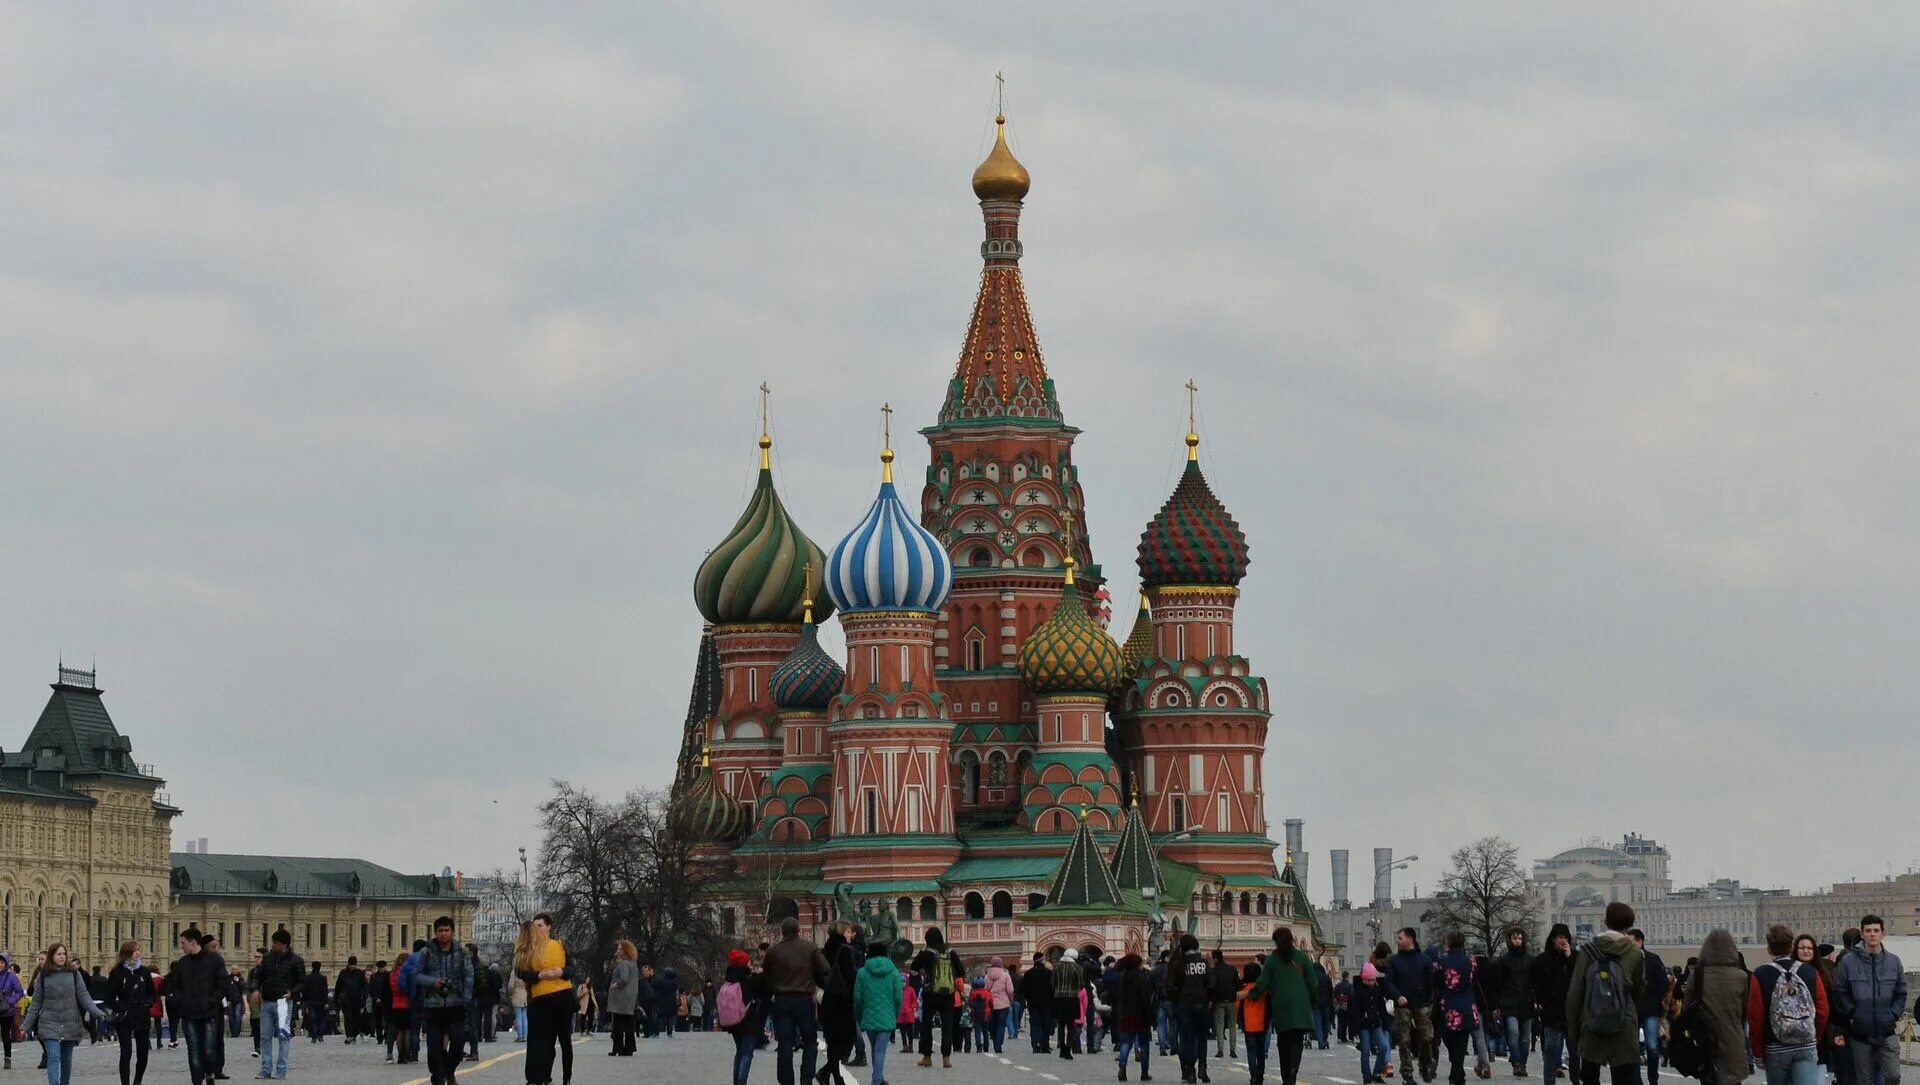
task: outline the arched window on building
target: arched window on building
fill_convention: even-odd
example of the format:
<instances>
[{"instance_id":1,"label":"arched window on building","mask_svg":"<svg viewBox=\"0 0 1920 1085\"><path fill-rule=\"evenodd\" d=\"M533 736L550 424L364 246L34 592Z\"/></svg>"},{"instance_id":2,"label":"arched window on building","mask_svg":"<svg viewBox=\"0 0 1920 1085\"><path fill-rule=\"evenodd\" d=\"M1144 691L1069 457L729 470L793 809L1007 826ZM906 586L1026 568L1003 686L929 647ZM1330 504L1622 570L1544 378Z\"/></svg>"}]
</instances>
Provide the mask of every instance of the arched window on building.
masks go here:
<instances>
[{"instance_id":1,"label":"arched window on building","mask_svg":"<svg viewBox=\"0 0 1920 1085\"><path fill-rule=\"evenodd\" d=\"M938 921L940 917L940 908L938 900L930 895L920 899L920 920L925 921Z\"/></svg>"},{"instance_id":2,"label":"arched window on building","mask_svg":"<svg viewBox=\"0 0 1920 1085\"><path fill-rule=\"evenodd\" d=\"M1243 915L1247 915L1251 914L1250 904L1251 900L1250 894L1243 890L1239 895L1239 914Z\"/></svg>"},{"instance_id":3,"label":"arched window on building","mask_svg":"<svg viewBox=\"0 0 1920 1085\"><path fill-rule=\"evenodd\" d=\"M1269 902L1267 894L1261 892L1256 899L1256 910L1258 915L1264 915L1268 914L1268 910Z\"/></svg>"},{"instance_id":4,"label":"arched window on building","mask_svg":"<svg viewBox=\"0 0 1920 1085\"><path fill-rule=\"evenodd\" d=\"M968 564L974 568L988 568L992 566L992 553L986 546L975 547L970 553Z\"/></svg>"},{"instance_id":5,"label":"arched window on building","mask_svg":"<svg viewBox=\"0 0 1920 1085\"><path fill-rule=\"evenodd\" d=\"M991 907L992 917L996 919L1010 918L1014 915L1013 900L1010 892L1002 890L994 893L991 899Z\"/></svg>"},{"instance_id":6,"label":"arched window on building","mask_svg":"<svg viewBox=\"0 0 1920 1085\"><path fill-rule=\"evenodd\" d=\"M1003 752L996 750L989 755L988 764L988 785L992 787L1003 787L1007 785L1007 760Z\"/></svg>"},{"instance_id":7,"label":"arched window on building","mask_svg":"<svg viewBox=\"0 0 1920 1085\"><path fill-rule=\"evenodd\" d=\"M1027 894L1027 906L1026 910L1030 912L1044 906L1046 899L1046 894L1036 892Z\"/></svg>"},{"instance_id":8,"label":"arched window on building","mask_svg":"<svg viewBox=\"0 0 1920 1085\"><path fill-rule=\"evenodd\" d=\"M963 802L976 806L981 800L981 775L979 759L973 753L967 752L962 755L961 761Z\"/></svg>"},{"instance_id":9,"label":"arched window on building","mask_svg":"<svg viewBox=\"0 0 1920 1085\"><path fill-rule=\"evenodd\" d=\"M911 898L902 896L896 902L895 910L897 919L911 921L914 916L914 905Z\"/></svg>"},{"instance_id":10,"label":"arched window on building","mask_svg":"<svg viewBox=\"0 0 1920 1085\"><path fill-rule=\"evenodd\" d=\"M1172 831L1178 833L1186 830L1186 804L1183 796L1174 796L1171 801Z\"/></svg>"},{"instance_id":11,"label":"arched window on building","mask_svg":"<svg viewBox=\"0 0 1920 1085\"><path fill-rule=\"evenodd\" d=\"M767 908L767 923L776 924L787 918L798 918L799 912L797 901L790 897L780 896L769 901Z\"/></svg>"},{"instance_id":12,"label":"arched window on building","mask_svg":"<svg viewBox=\"0 0 1920 1085\"><path fill-rule=\"evenodd\" d=\"M985 902L980 893L971 891L963 897L964 914L967 919L973 920L984 919L986 914Z\"/></svg>"}]
</instances>

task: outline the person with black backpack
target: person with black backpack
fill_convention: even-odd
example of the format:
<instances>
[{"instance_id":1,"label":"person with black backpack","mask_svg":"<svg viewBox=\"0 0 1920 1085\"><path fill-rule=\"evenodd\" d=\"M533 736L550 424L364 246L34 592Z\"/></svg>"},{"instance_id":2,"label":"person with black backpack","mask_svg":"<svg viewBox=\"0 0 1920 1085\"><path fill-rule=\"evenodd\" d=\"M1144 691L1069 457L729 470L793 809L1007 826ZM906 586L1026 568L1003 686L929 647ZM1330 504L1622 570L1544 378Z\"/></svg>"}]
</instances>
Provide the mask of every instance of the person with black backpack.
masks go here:
<instances>
[{"instance_id":1,"label":"person with black backpack","mask_svg":"<svg viewBox=\"0 0 1920 1085\"><path fill-rule=\"evenodd\" d=\"M1818 1045L1829 1016L1828 998L1819 973L1812 965L1792 959L1794 940L1792 929L1776 923L1767 930L1766 941L1773 960L1753 971L1747 1001L1747 1032L1756 1061L1765 1068L1769 1085L1823 1085L1825 1074L1818 1061Z\"/></svg>"},{"instance_id":2,"label":"person with black backpack","mask_svg":"<svg viewBox=\"0 0 1920 1085\"><path fill-rule=\"evenodd\" d=\"M1614 901L1606 907L1605 922L1608 928L1582 949L1575 961L1566 1001L1568 1040L1580 1059L1582 1085L1599 1085L1602 1066L1610 1068L1613 1085L1639 1085L1640 1033L1637 1006L1645 983L1644 954L1628 933L1636 918L1633 908L1624 902Z\"/></svg>"},{"instance_id":3,"label":"person with black backpack","mask_svg":"<svg viewBox=\"0 0 1920 1085\"><path fill-rule=\"evenodd\" d=\"M1549 932L1545 949L1534 957L1530 965L1530 979L1535 1015L1539 1027L1544 1085L1554 1085L1565 1055L1569 1078L1580 1078L1580 1062L1578 1052L1567 1044L1567 997L1576 965L1570 928L1565 923L1555 923Z\"/></svg>"}]
</instances>

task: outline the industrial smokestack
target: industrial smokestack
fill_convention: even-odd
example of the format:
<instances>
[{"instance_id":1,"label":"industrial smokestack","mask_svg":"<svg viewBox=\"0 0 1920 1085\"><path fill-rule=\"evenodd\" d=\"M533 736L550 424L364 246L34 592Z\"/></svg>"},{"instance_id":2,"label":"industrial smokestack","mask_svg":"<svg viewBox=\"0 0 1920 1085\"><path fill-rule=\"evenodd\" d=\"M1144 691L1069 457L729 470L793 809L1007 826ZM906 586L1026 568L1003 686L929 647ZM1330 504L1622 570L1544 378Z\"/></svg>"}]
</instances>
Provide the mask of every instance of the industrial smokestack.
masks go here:
<instances>
[{"instance_id":1,"label":"industrial smokestack","mask_svg":"<svg viewBox=\"0 0 1920 1085\"><path fill-rule=\"evenodd\" d=\"M1374 848L1373 852L1374 860L1374 908L1388 909L1392 907L1391 868L1393 861L1393 848Z\"/></svg>"},{"instance_id":2,"label":"industrial smokestack","mask_svg":"<svg viewBox=\"0 0 1920 1085\"><path fill-rule=\"evenodd\" d=\"M1309 899L1312 899L1308 881L1308 857L1304 848L1303 833L1303 820L1299 818L1291 818L1284 821L1286 845L1294 866L1298 883Z\"/></svg>"},{"instance_id":3,"label":"industrial smokestack","mask_svg":"<svg viewBox=\"0 0 1920 1085\"><path fill-rule=\"evenodd\" d=\"M1335 849L1330 852L1332 887L1330 906L1335 909L1344 909L1352 907L1348 896L1349 884L1349 851L1345 849Z\"/></svg>"}]
</instances>

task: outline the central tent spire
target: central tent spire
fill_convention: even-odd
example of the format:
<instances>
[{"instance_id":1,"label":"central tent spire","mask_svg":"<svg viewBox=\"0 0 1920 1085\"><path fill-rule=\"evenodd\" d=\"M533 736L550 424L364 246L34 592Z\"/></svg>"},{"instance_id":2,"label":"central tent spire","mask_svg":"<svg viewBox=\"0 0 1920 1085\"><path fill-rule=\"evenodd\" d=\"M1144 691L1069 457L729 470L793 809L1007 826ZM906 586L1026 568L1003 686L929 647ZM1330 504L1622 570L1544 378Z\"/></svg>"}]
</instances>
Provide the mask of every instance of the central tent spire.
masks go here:
<instances>
[{"instance_id":1,"label":"central tent spire","mask_svg":"<svg viewBox=\"0 0 1920 1085\"><path fill-rule=\"evenodd\" d=\"M1059 426L1060 410L1038 345L1020 271L1023 246L1019 236L1019 219L1032 182L1029 172L1010 150L1004 106L1004 78L996 73L1000 111L996 116L993 147L971 176L972 188L982 208L985 234L980 250L984 265L976 301L948 395L940 413L940 423L1013 418Z\"/></svg>"}]
</instances>

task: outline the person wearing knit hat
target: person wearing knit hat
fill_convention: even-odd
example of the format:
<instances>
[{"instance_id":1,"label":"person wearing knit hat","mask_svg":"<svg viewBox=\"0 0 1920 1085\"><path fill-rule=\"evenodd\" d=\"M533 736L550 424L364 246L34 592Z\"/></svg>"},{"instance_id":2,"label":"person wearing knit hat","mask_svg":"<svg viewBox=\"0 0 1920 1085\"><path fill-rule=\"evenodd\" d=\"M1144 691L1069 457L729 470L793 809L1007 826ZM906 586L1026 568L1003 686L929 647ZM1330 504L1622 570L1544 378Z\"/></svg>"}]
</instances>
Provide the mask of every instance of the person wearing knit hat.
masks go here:
<instances>
[{"instance_id":1,"label":"person wearing knit hat","mask_svg":"<svg viewBox=\"0 0 1920 1085\"><path fill-rule=\"evenodd\" d=\"M1387 991L1383 985L1381 971L1370 961L1362 965L1359 982L1352 991L1349 1007L1350 1021L1359 1041L1362 1082L1366 1085L1382 1082L1389 1067L1392 1047L1391 1030L1394 1017Z\"/></svg>"},{"instance_id":2,"label":"person wearing knit hat","mask_svg":"<svg viewBox=\"0 0 1920 1085\"><path fill-rule=\"evenodd\" d=\"M753 1057L766 1027L765 1012L769 999L765 974L752 971L748 952L737 947L727 954L728 964L715 998L715 1025L734 1039L731 1085L747 1085Z\"/></svg>"}]
</instances>

